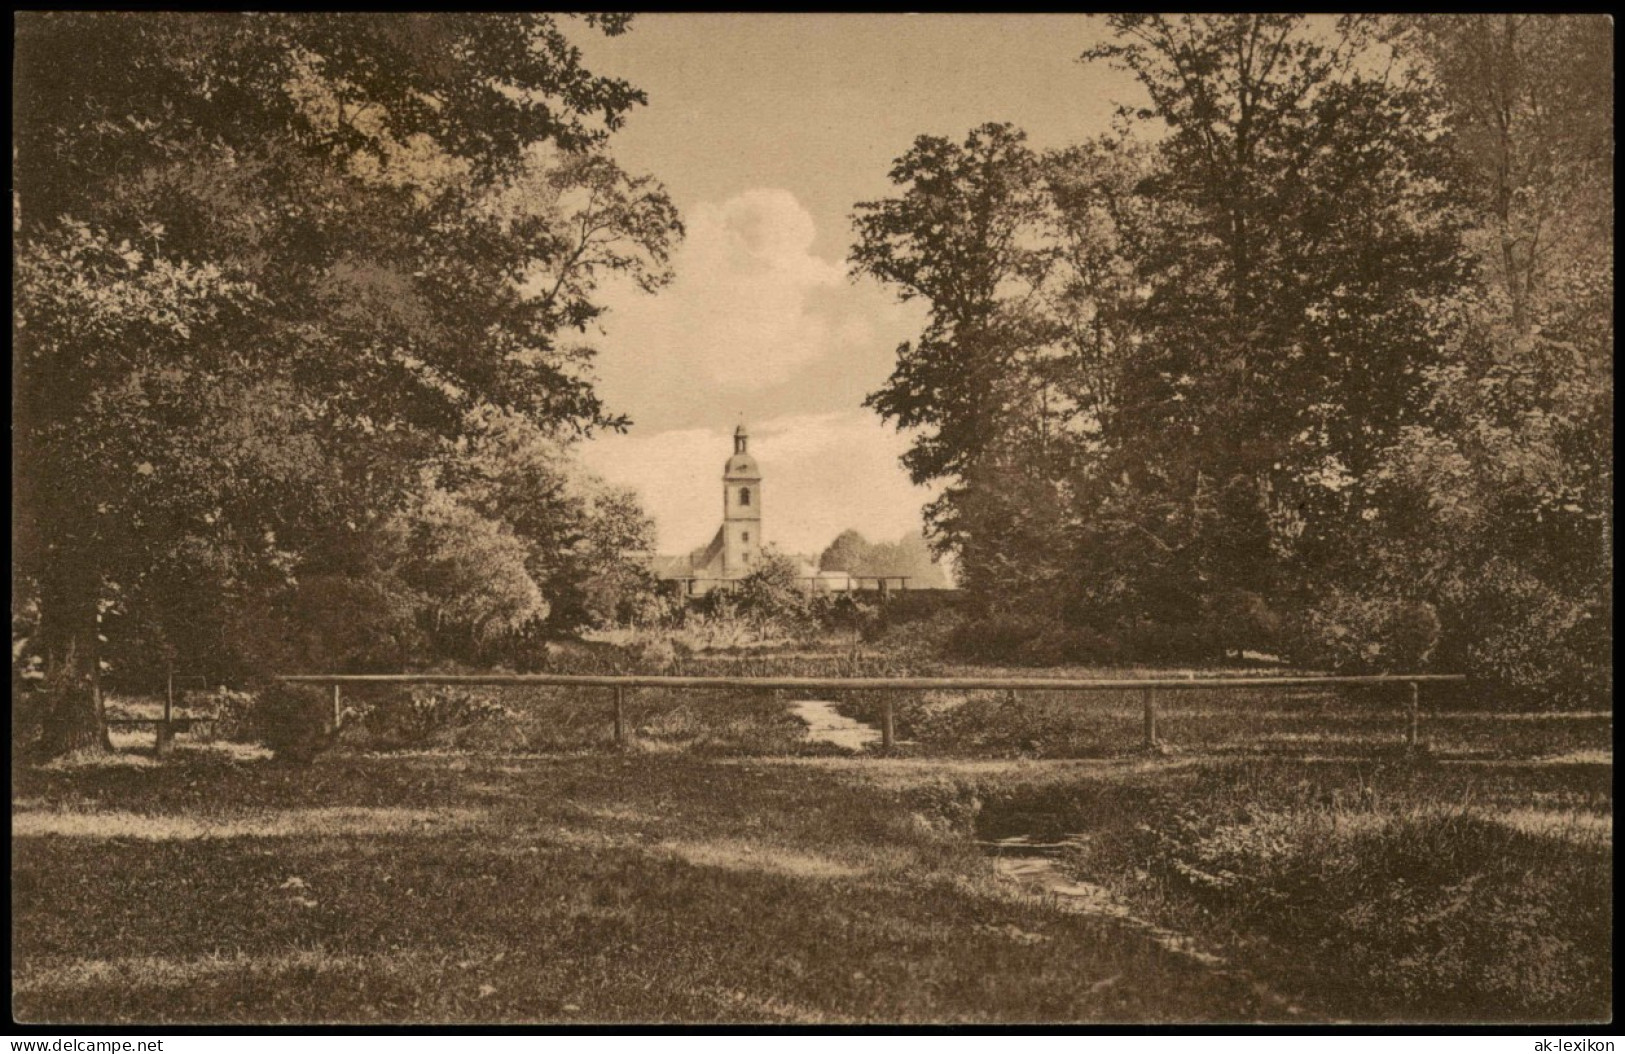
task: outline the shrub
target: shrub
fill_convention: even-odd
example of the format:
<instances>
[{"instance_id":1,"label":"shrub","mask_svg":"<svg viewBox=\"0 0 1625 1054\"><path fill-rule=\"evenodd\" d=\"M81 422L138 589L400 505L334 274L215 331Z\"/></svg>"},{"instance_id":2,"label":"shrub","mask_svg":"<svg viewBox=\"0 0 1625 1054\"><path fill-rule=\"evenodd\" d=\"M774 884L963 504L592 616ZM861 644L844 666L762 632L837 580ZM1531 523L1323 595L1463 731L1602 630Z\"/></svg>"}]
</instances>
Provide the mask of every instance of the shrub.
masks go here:
<instances>
[{"instance_id":1,"label":"shrub","mask_svg":"<svg viewBox=\"0 0 1625 1054\"><path fill-rule=\"evenodd\" d=\"M1606 705L1611 687L1612 616L1605 596L1576 597L1503 560L1492 560L1483 567L1479 578L1451 615L1453 635L1466 639L1451 658L1498 689L1498 694L1508 698L1587 707Z\"/></svg>"},{"instance_id":2,"label":"shrub","mask_svg":"<svg viewBox=\"0 0 1625 1054\"><path fill-rule=\"evenodd\" d=\"M311 575L300 579L283 619L267 618L257 630L244 629L256 652L265 647L264 637L286 636L293 639L293 655L267 654L254 663L259 669L298 667L319 670L399 669L429 644L417 621L421 597L390 576Z\"/></svg>"},{"instance_id":3,"label":"shrub","mask_svg":"<svg viewBox=\"0 0 1625 1054\"><path fill-rule=\"evenodd\" d=\"M637 641L631 649L636 671L653 674L670 672L678 664L681 653L687 651L686 646L680 649L677 643L666 635Z\"/></svg>"},{"instance_id":4,"label":"shrub","mask_svg":"<svg viewBox=\"0 0 1625 1054\"><path fill-rule=\"evenodd\" d=\"M1220 650L1216 640L1214 624L1208 620L1179 622L1140 620L1120 631L1120 638L1125 656L1135 661L1152 662L1202 662L1216 657Z\"/></svg>"},{"instance_id":5,"label":"shrub","mask_svg":"<svg viewBox=\"0 0 1625 1054\"><path fill-rule=\"evenodd\" d=\"M873 625L881 616L881 609L877 604L851 592L815 594L808 604L808 615L821 626L832 629L857 629L862 631Z\"/></svg>"},{"instance_id":6,"label":"shrub","mask_svg":"<svg viewBox=\"0 0 1625 1054\"><path fill-rule=\"evenodd\" d=\"M886 653L920 659L939 657L949 653L951 640L964 619L955 609L939 608L928 613L900 618L894 617L893 609L881 609L875 619L860 627L860 636L864 642L873 644Z\"/></svg>"},{"instance_id":7,"label":"shrub","mask_svg":"<svg viewBox=\"0 0 1625 1054\"><path fill-rule=\"evenodd\" d=\"M1440 623L1435 609L1425 601L1357 594L1337 589L1301 611L1289 635L1290 649L1295 660L1339 670L1415 671L1425 665L1440 637Z\"/></svg>"},{"instance_id":8,"label":"shrub","mask_svg":"<svg viewBox=\"0 0 1625 1054\"><path fill-rule=\"evenodd\" d=\"M316 755L330 746L334 738L330 697L322 689L311 686L274 683L260 691L254 710L256 717L254 723L259 741L273 752L276 759L297 764L310 764Z\"/></svg>"},{"instance_id":9,"label":"shrub","mask_svg":"<svg viewBox=\"0 0 1625 1054\"><path fill-rule=\"evenodd\" d=\"M1434 606L1421 600L1401 600L1392 604L1383 628L1383 640L1390 668L1399 670L1416 669L1426 664L1440 638L1440 620Z\"/></svg>"},{"instance_id":10,"label":"shrub","mask_svg":"<svg viewBox=\"0 0 1625 1054\"><path fill-rule=\"evenodd\" d=\"M1051 624L1018 649L1018 658L1025 663L1037 665L1095 664L1112 662L1118 658L1121 650L1116 640L1086 627L1072 627L1061 624Z\"/></svg>"},{"instance_id":11,"label":"shrub","mask_svg":"<svg viewBox=\"0 0 1625 1054\"><path fill-rule=\"evenodd\" d=\"M1001 614L968 619L955 628L948 641L948 651L957 657L980 662L1013 662L1024 647L1042 634L1048 624L1047 620L1012 614Z\"/></svg>"},{"instance_id":12,"label":"shrub","mask_svg":"<svg viewBox=\"0 0 1625 1054\"><path fill-rule=\"evenodd\" d=\"M541 669L550 673L590 675L620 673L625 671L629 658L627 650L615 644L595 640L561 639L544 642L540 647Z\"/></svg>"},{"instance_id":13,"label":"shrub","mask_svg":"<svg viewBox=\"0 0 1625 1054\"><path fill-rule=\"evenodd\" d=\"M810 621L810 599L801 583L797 566L791 557L770 550L763 552L760 566L738 581L730 592L739 613L753 621L761 631L774 624L786 627L807 625Z\"/></svg>"},{"instance_id":14,"label":"shrub","mask_svg":"<svg viewBox=\"0 0 1625 1054\"><path fill-rule=\"evenodd\" d=\"M213 719L207 730L208 737L231 740L250 740L255 738L260 704L258 696L254 692L234 690L221 686L207 696L188 700L188 708L196 713L212 714Z\"/></svg>"},{"instance_id":15,"label":"shrub","mask_svg":"<svg viewBox=\"0 0 1625 1054\"><path fill-rule=\"evenodd\" d=\"M672 627L682 623L686 611L682 596L665 589L638 591L617 610L618 620L621 624L641 628Z\"/></svg>"},{"instance_id":16,"label":"shrub","mask_svg":"<svg viewBox=\"0 0 1625 1054\"><path fill-rule=\"evenodd\" d=\"M1089 627L1071 625L1057 618L1026 615L1004 614L966 620L958 624L949 635L947 649L953 655L973 661L1037 666L1115 662L1123 650L1116 638Z\"/></svg>"},{"instance_id":17,"label":"shrub","mask_svg":"<svg viewBox=\"0 0 1625 1054\"><path fill-rule=\"evenodd\" d=\"M1222 591L1205 606L1213 643L1222 651L1240 653L1246 650L1269 652L1280 646L1281 619L1262 596L1250 591L1232 589Z\"/></svg>"},{"instance_id":18,"label":"shrub","mask_svg":"<svg viewBox=\"0 0 1625 1054\"><path fill-rule=\"evenodd\" d=\"M498 724L516 716L502 701L499 689L450 685L413 685L405 690L386 694L355 710L355 716L366 729L380 740L380 746L421 747L441 744L466 730L489 724Z\"/></svg>"},{"instance_id":19,"label":"shrub","mask_svg":"<svg viewBox=\"0 0 1625 1054\"><path fill-rule=\"evenodd\" d=\"M746 642L750 635L749 627L724 604L722 613L691 613L684 623L683 634L693 649L711 649L736 647Z\"/></svg>"},{"instance_id":20,"label":"shrub","mask_svg":"<svg viewBox=\"0 0 1625 1054\"><path fill-rule=\"evenodd\" d=\"M1445 1020L1524 1019L1584 1019L1607 1009L1609 879L1603 850L1579 847L1554 856L1549 843L1458 807L1433 807L1392 814L1368 807L1352 812L1313 806L1281 809L1252 807L1238 817L1176 815L1142 829L1153 849L1138 852L1176 895L1200 905L1206 914L1283 948L1307 954L1310 973L1334 974L1353 1014L1418 1013ZM1341 949L1334 962L1323 958L1327 948Z\"/></svg>"}]
</instances>

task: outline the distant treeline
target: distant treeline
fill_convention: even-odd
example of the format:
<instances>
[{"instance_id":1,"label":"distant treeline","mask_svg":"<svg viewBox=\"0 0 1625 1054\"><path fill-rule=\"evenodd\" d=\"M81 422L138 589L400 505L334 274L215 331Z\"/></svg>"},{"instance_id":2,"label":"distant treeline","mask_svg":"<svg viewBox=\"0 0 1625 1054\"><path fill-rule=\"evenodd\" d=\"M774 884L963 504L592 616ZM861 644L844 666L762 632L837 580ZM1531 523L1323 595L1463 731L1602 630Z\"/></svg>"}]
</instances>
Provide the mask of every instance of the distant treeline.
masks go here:
<instances>
[{"instance_id":1,"label":"distant treeline","mask_svg":"<svg viewBox=\"0 0 1625 1054\"><path fill-rule=\"evenodd\" d=\"M895 542L871 543L855 530L850 529L841 533L819 556L818 570L844 572L857 576L890 577L907 577L909 588L945 588L952 584L942 566L936 562L923 536L916 533L907 534Z\"/></svg>"}]
</instances>

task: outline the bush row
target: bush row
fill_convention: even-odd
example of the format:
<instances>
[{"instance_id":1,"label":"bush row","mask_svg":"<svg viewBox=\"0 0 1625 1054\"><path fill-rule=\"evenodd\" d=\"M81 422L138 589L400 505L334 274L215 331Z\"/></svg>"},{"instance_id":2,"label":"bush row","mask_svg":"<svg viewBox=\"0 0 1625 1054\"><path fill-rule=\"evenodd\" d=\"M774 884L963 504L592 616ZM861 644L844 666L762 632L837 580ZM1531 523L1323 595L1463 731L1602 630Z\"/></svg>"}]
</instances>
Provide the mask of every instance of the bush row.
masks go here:
<instances>
[{"instance_id":1,"label":"bush row","mask_svg":"<svg viewBox=\"0 0 1625 1054\"><path fill-rule=\"evenodd\" d=\"M1415 671L1427 666L1440 637L1439 619L1431 606L1419 601L1380 600L1340 595L1289 612L1276 611L1254 593L1234 592L1193 610L1188 620L1176 622L1132 618L1104 624L1078 623L1057 615L1005 612L965 618L946 639L947 654L970 661L1022 665L1145 663L1202 663L1240 658L1247 652L1275 655L1306 666L1351 671Z\"/></svg>"}]
</instances>

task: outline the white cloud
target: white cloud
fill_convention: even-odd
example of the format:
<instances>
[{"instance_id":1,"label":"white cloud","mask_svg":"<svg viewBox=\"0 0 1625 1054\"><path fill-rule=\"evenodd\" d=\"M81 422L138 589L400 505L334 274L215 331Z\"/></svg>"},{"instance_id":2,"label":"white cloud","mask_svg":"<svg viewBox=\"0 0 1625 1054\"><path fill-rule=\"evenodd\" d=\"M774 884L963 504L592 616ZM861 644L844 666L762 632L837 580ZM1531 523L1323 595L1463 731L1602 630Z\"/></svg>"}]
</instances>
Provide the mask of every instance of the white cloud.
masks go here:
<instances>
[{"instance_id":1,"label":"white cloud","mask_svg":"<svg viewBox=\"0 0 1625 1054\"><path fill-rule=\"evenodd\" d=\"M752 392L787 380L797 369L826 355L837 343L866 340L868 323L810 302L818 292L846 288L845 265L811 253L816 232L813 218L788 190L753 188L720 204L701 202L686 215L687 235L673 262L675 281L655 297L617 297L600 370L613 387L644 388L653 373L666 385L700 384L736 392Z\"/></svg>"},{"instance_id":2,"label":"white cloud","mask_svg":"<svg viewBox=\"0 0 1625 1054\"><path fill-rule=\"evenodd\" d=\"M751 449L762 469L763 534L767 542L791 552L818 554L842 529L855 528L873 541L892 540L921 528L920 509L938 491L913 486L897 461L909 440L865 410L832 413L789 415L750 423ZM659 527L660 551L679 554L709 541L722 516L721 475L732 446L732 424L725 428L687 429L641 435L603 436L582 446L584 463L610 481L635 488Z\"/></svg>"},{"instance_id":3,"label":"white cloud","mask_svg":"<svg viewBox=\"0 0 1625 1054\"><path fill-rule=\"evenodd\" d=\"M815 220L789 190L752 188L720 203L706 202L686 208L687 239L673 263L676 279L654 296L613 296L597 363L600 390L611 409L628 413L637 424L629 436L604 435L582 447L587 465L613 482L634 487L657 522L661 552L678 554L708 542L721 521L721 467L732 449L732 430L743 416L752 431L752 450L763 470L764 537L789 552L818 553L843 529L855 528L874 541L889 541L920 528L920 509L936 492L914 487L897 461L909 441L860 405L891 369L895 343L919 329L921 308L896 303L890 292L870 283L848 282L844 263L815 254Z\"/></svg>"}]
</instances>

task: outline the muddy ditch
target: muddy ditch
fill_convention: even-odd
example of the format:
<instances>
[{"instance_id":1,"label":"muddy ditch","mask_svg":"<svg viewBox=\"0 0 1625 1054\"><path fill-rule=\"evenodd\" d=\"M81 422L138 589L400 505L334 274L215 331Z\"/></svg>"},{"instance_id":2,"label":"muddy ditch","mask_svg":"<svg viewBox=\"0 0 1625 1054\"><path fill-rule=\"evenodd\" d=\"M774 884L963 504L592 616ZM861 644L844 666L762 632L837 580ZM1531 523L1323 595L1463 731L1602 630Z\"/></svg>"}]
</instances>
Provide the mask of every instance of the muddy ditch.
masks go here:
<instances>
[{"instance_id":1,"label":"muddy ditch","mask_svg":"<svg viewBox=\"0 0 1625 1054\"><path fill-rule=\"evenodd\" d=\"M1305 1009L1191 936L1144 918L1120 894L1089 878L1088 859L1100 827L1097 809L1111 807L1111 802L1089 801L1075 795L1058 801L1054 798L997 798L981 801L973 823L973 836L978 847L990 858L997 875L1028 893L1048 900L1060 912L1113 921L1135 939L1145 940L1216 973L1232 977L1249 986L1262 1001L1289 1017L1304 1016ZM1131 813L1119 806L1116 823Z\"/></svg>"}]
</instances>

